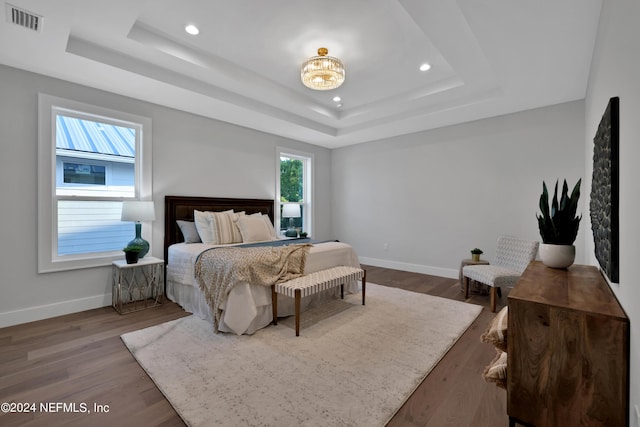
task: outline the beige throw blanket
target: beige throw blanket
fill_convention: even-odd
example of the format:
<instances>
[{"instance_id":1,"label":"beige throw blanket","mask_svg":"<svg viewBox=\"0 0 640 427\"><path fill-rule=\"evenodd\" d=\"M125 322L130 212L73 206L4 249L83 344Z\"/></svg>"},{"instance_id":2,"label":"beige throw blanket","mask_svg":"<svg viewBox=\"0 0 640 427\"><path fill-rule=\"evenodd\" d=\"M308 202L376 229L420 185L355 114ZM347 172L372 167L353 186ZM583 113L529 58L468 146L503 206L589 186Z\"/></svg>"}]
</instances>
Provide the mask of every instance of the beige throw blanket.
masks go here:
<instances>
[{"instance_id":1,"label":"beige throw blanket","mask_svg":"<svg viewBox=\"0 0 640 427\"><path fill-rule=\"evenodd\" d=\"M214 314L214 329L217 334L221 313L221 309L232 287L241 282L245 282L255 285L269 286L302 276L310 244L296 244L287 246L267 247L256 247L242 248L234 247L213 249L202 253L196 262L195 273L199 286Z\"/></svg>"}]
</instances>

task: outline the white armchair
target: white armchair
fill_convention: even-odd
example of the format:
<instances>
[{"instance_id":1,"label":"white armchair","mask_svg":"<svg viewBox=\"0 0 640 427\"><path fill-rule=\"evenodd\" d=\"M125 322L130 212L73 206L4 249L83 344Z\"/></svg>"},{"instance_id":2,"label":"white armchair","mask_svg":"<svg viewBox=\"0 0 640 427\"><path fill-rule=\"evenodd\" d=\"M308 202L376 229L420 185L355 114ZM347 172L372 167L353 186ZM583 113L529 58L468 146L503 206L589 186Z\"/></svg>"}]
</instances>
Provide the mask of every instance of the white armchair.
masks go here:
<instances>
[{"instance_id":1,"label":"white armchair","mask_svg":"<svg viewBox=\"0 0 640 427\"><path fill-rule=\"evenodd\" d=\"M489 265L471 265L463 267L463 275L465 294L465 300L469 296L469 280L474 280L484 284L491 288L491 311L496 312L496 305L497 293L501 287L513 287L530 262L534 260L537 254L539 243L540 242L520 239L514 237L500 236L497 241L497 250L495 260Z\"/></svg>"}]
</instances>

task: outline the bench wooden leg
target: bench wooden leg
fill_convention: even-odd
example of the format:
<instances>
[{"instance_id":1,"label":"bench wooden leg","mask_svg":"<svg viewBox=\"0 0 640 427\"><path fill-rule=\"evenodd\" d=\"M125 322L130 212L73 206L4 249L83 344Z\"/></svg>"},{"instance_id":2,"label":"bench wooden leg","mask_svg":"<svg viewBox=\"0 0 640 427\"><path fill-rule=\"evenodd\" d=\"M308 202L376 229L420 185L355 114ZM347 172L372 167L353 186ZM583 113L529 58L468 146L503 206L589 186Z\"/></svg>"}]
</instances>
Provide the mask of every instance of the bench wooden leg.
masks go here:
<instances>
[{"instance_id":1,"label":"bench wooden leg","mask_svg":"<svg viewBox=\"0 0 640 427\"><path fill-rule=\"evenodd\" d=\"M464 280L464 296L465 300L469 298L469 278L465 276L463 280Z\"/></svg>"},{"instance_id":2,"label":"bench wooden leg","mask_svg":"<svg viewBox=\"0 0 640 427\"><path fill-rule=\"evenodd\" d=\"M299 289L295 289L295 322L296 336L299 336L300 324L300 310L301 294L301 290Z\"/></svg>"},{"instance_id":3,"label":"bench wooden leg","mask_svg":"<svg viewBox=\"0 0 640 427\"><path fill-rule=\"evenodd\" d=\"M366 284L366 270L364 270L362 280L361 278L362 288L362 305L365 305Z\"/></svg>"},{"instance_id":4,"label":"bench wooden leg","mask_svg":"<svg viewBox=\"0 0 640 427\"><path fill-rule=\"evenodd\" d=\"M361 272L362 292L362 305L365 305L366 291L366 270L342 267L342 268L335 267L331 269L327 269L326 273L331 277L328 281L326 277L322 278L318 278L316 273L311 273L309 277L302 280L295 279L278 285L278 289L283 293L289 296L293 293L295 308L295 324L296 336L300 335L301 298L302 294L301 290L305 289L306 294L310 295L307 289L313 289L309 292L317 291L319 289L325 290L332 286L340 285L341 298L344 299L344 280L356 280ZM275 284L272 288L272 323L277 324L277 294Z\"/></svg>"},{"instance_id":5,"label":"bench wooden leg","mask_svg":"<svg viewBox=\"0 0 640 427\"><path fill-rule=\"evenodd\" d=\"M275 290L275 285L271 285L272 303L272 323L277 326L277 294Z\"/></svg>"}]
</instances>

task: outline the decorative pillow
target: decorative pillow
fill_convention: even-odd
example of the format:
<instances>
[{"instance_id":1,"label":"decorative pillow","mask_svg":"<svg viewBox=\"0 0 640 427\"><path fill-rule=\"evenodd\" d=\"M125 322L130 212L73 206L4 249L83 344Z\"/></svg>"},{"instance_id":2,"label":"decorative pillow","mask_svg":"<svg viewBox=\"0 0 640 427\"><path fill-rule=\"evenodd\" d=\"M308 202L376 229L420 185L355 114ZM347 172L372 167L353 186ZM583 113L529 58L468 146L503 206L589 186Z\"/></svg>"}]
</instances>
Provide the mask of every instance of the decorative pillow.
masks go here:
<instances>
[{"instance_id":1,"label":"decorative pillow","mask_svg":"<svg viewBox=\"0 0 640 427\"><path fill-rule=\"evenodd\" d=\"M213 245L234 243L233 228L228 227L230 222L233 227L233 210L218 212L203 211L194 210L194 218L197 231L203 243ZM237 237L237 243L241 242L241 237L238 231Z\"/></svg>"},{"instance_id":2,"label":"decorative pillow","mask_svg":"<svg viewBox=\"0 0 640 427\"><path fill-rule=\"evenodd\" d=\"M271 236L269 240L274 240L278 239L276 234L275 229L268 215L263 215L263 214L259 212L249 215L252 216L260 217L263 219L267 226L270 232Z\"/></svg>"},{"instance_id":3,"label":"decorative pillow","mask_svg":"<svg viewBox=\"0 0 640 427\"><path fill-rule=\"evenodd\" d=\"M215 239L214 238L212 228L210 223L210 219L209 212L203 211L194 210L194 220L197 231L200 237L202 242L206 244L214 244Z\"/></svg>"},{"instance_id":4,"label":"decorative pillow","mask_svg":"<svg viewBox=\"0 0 640 427\"><path fill-rule=\"evenodd\" d=\"M202 241L198 233L196 226L194 222L181 220L176 221L180 229L184 238L185 243L199 243Z\"/></svg>"},{"instance_id":5,"label":"decorative pillow","mask_svg":"<svg viewBox=\"0 0 640 427\"><path fill-rule=\"evenodd\" d=\"M232 211L225 211L223 212L209 212L211 223L212 233L214 244L223 245L221 244L241 243L243 240L242 236L236 224L236 219L244 216L244 212L240 213L235 213Z\"/></svg>"},{"instance_id":6,"label":"decorative pillow","mask_svg":"<svg viewBox=\"0 0 640 427\"><path fill-rule=\"evenodd\" d=\"M507 353L496 349L497 354L490 364L484 369L482 376L485 381L494 383L498 386L506 389L507 373Z\"/></svg>"},{"instance_id":7,"label":"decorative pillow","mask_svg":"<svg viewBox=\"0 0 640 427\"><path fill-rule=\"evenodd\" d=\"M250 215L246 216L239 216L236 222L242 236L242 241L247 243L252 242L274 240L273 234L274 236L273 228L270 229L262 217L262 215Z\"/></svg>"},{"instance_id":8,"label":"decorative pillow","mask_svg":"<svg viewBox=\"0 0 640 427\"><path fill-rule=\"evenodd\" d=\"M497 348L502 351L507 351L507 337L508 315L508 306L505 306L494 318L488 327L486 331L482 334L481 339L482 342L493 344Z\"/></svg>"}]
</instances>

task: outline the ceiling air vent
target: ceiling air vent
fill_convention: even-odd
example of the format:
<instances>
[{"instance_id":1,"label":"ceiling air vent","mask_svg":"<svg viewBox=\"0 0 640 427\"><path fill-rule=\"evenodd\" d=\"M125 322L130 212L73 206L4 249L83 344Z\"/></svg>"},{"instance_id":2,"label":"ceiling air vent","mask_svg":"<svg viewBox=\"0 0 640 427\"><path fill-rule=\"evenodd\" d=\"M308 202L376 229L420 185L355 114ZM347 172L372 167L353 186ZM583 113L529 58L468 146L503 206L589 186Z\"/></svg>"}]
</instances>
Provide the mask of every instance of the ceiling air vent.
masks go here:
<instances>
[{"instance_id":1,"label":"ceiling air vent","mask_svg":"<svg viewBox=\"0 0 640 427\"><path fill-rule=\"evenodd\" d=\"M33 13L17 7L10 4L6 3L6 10L7 20L12 23L31 30L36 31L41 31L42 22L43 18L40 16Z\"/></svg>"}]
</instances>

